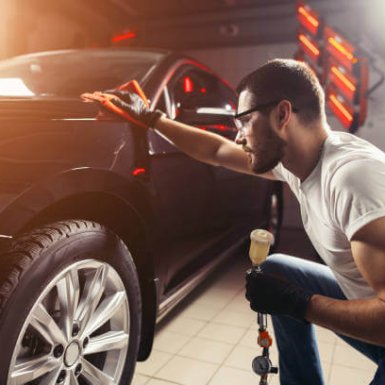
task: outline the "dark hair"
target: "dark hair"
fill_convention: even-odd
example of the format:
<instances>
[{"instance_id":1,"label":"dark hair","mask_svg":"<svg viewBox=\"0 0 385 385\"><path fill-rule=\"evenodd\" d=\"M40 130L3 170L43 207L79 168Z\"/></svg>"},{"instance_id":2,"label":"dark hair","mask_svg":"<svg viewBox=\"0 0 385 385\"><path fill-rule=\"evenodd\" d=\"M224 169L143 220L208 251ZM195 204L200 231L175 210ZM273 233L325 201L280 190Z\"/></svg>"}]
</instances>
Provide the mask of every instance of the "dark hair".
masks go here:
<instances>
[{"instance_id":1,"label":"dark hair","mask_svg":"<svg viewBox=\"0 0 385 385\"><path fill-rule=\"evenodd\" d=\"M305 124L310 123L325 116L325 99L324 92L314 72L307 64L291 59L275 59L268 62L242 79L237 88L238 93L247 90L252 93L256 104L263 104L272 101L285 99L291 102L293 106L299 110L298 116L301 122Z\"/></svg>"}]
</instances>

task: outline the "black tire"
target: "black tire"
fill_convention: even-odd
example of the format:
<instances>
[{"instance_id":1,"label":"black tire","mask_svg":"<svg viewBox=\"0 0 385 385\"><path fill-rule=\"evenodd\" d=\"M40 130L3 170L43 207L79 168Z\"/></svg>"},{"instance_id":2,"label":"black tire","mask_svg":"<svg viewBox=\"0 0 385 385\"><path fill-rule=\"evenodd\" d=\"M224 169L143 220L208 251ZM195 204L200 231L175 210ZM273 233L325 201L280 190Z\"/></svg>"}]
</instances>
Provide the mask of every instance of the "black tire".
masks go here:
<instances>
[{"instance_id":1,"label":"black tire","mask_svg":"<svg viewBox=\"0 0 385 385\"><path fill-rule=\"evenodd\" d=\"M39 376L38 370L31 370L31 378L21 377L21 384L32 385L50 383L48 379L70 376L73 383L81 385L98 383L89 377L94 367L103 375L115 376L116 385L127 385L131 382L136 362L140 336L141 314L141 298L137 274L132 257L123 242L113 233L99 224L87 221L74 220L55 223L32 231L18 238L2 256L0 274L0 344L2 352L0 356L0 384L9 385L11 375L21 375L14 363L30 362L34 359L43 356L42 364L37 365L44 374ZM46 312L51 323L45 323ZM114 358L120 367L114 367ZM56 322L59 332L51 320Z\"/></svg>"},{"instance_id":2,"label":"black tire","mask_svg":"<svg viewBox=\"0 0 385 385\"><path fill-rule=\"evenodd\" d=\"M275 241L271 248L271 252L275 252L279 244L280 240L283 218L284 205L283 192L283 186L281 182L275 182L274 185L273 191L270 197L269 214L269 221L267 226L267 230L269 230L274 236Z\"/></svg>"}]
</instances>

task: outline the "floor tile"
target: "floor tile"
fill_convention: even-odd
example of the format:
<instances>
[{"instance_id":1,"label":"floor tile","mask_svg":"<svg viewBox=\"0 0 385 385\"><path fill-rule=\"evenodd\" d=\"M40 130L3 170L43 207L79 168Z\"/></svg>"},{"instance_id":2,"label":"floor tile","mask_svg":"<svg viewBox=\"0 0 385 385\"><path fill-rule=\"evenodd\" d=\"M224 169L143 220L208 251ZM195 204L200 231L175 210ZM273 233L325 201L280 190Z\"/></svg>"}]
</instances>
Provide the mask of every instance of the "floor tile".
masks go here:
<instances>
[{"instance_id":1,"label":"floor tile","mask_svg":"<svg viewBox=\"0 0 385 385\"><path fill-rule=\"evenodd\" d=\"M246 332L239 342L240 347L241 346L258 349L259 347L257 340L258 340L258 334L257 327L256 325L255 330L247 330Z\"/></svg>"},{"instance_id":2,"label":"floor tile","mask_svg":"<svg viewBox=\"0 0 385 385\"><path fill-rule=\"evenodd\" d=\"M375 370L376 366L373 362L357 351L344 342L342 344L340 343L337 344L336 347L333 360L333 364L347 366L356 369L371 370Z\"/></svg>"},{"instance_id":3,"label":"floor tile","mask_svg":"<svg viewBox=\"0 0 385 385\"><path fill-rule=\"evenodd\" d=\"M369 384L372 379L374 375L374 371L361 370L342 366L338 365L332 365L328 385L340 385L344 384L353 385L365 385Z\"/></svg>"},{"instance_id":4,"label":"floor tile","mask_svg":"<svg viewBox=\"0 0 385 385\"><path fill-rule=\"evenodd\" d=\"M221 311L214 317L212 321L218 323L234 326L248 328L255 322L255 318L253 312L244 313L240 313L227 308L226 308Z\"/></svg>"},{"instance_id":5,"label":"floor tile","mask_svg":"<svg viewBox=\"0 0 385 385\"><path fill-rule=\"evenodd\" d=\"M166 330L162 330L158 333L156 333L154 341L153 349L160 351L174 354L178 352L191 338L191 337L178 333Z\"/></svg>"},{"instance_id":6,"label":"floor tile","mask_svg":"<svg viewBox=\"0 0 385 385\"><path fill-rule=\"evenodd\" d=\"M188 336L193 336L197 334L207 324L205 321L193 319L185 317L180 316L167 321L166 323L162 324L162 328L159 330L166 330L172 332L174 332Z\"/></svg>"},{"instance_id":7,"label":"floor tile","mask_svg":"<svg viewBox=\"0 0 385 385\"><path fill-rule=\"evenodd\" d=\"M145 385L179 385L178 383L174 382L167 381L156 379L152 379Z\"/></svg>"},{"instance_id":8,"label":"floor tile","mask_svg":"<svg viewBox=\"0 0 385 385\"><path fill-rule=\"evenodd\" d=\"M318 326L315 326L315 331L317 338L318 342L320 342L334 344L336 343L338 338L336 335L336 334L329 330Z\"/></svg>"},{"instance_id":9,"label":"floor tile","mask_svg":"<svg viewBox=\"0 0 385 385\"><path fill-rule=\"evenodd\" d=\"M136 368L136 372L142 375L152 376L174 356L172 354L160 351L153 349L150 356L147 360L142 362L138 362Z\"/></svg>"},{"instance_id":10,"label":"floor tile","mask_svg":"<svg viewBox=\"0 0 385 385\"><path fill-rule=\"evenodd\" d=\"M233 348L233 345L197 337L185 345L177 355L196 359L201 360L212 363L220 364L227 358Z\"/></svg>"},{"instance_id":11,"label":"floor tile","mask_svg":"<svg viewBox=\"0 0 385 385\"><path fill-rule=\"evenodd\" d=\"M320 356L320 360L326 364L331 364L332 362L336 347L335 344L328 343L318 342L318 347Z\"/></svg>"},{"instance_id":12,"label":"floor tile","mask_svg":"<svg viewBox=\"0 0 385 385\"><path fill-rule=\"evenodd\" d=\"M143 385L147 384L150 379L150 377L139 374L136 369L136 371L134 375L133 379L131 383L131 385ZM138 366L137 367L138 369Z\"/></svg>"},{"instance_id":13,"label":"floor tile","mask_svg":"<svg viewBox=\"0 0 385 385\"><path fill-rule=\"evenodd\" d=\"M224 366L219 369L211 380L207 385L234 385L238 384L243 385L256 385L259 381L259 377L255 373L250 370L246 371L234 368Z\"/></svg>"},{"instance_id":14,"label":"floor tile","mask_svg":"<svg viewBox=\"0 0 385 385\"><path fill-rule=\"evenodd\" d=\"M249 313L254 314L254 320L256 317L256 313L251 310L250 307L249 303L246 299L244 295L244 291L242 291L242 294L234 297L225 308L226 309L240 313L244 313L249 314Z\"/></svg>"},{"instance_id":15,"label":"floor tile","mask_svg":"<svg viewBox=\"0 0 385 385\"><path fill-rule=\"evenodd\" d=\"M245 371L252 370L252 362L254 358L260 354L260 350L253 349L248 347L236 346L224 363L225 366L232 367L245 370Z\"/></svg>"},{"instance_id":16,"label":"floor tile","mask_svg":"<svg viewBox=\"0 0 385 385\"><path fill-rule=\"evenodd\" d=\"M214 374L218 368L218 365L213 364L182 357L175 357L169 362L157 373L156 377L165 380L172 381L182 385L206 385Z\"/></svg>"},{"instance_id":17,"label":"floor tile","mask_svg":"<svg viewBox=\"0 0 385 385\"><path fill-rule=\"evenodd\" d=\"M248 330L240 328L211 322L198 333L198 337L202 337L225 343L236 344L242 337L244 333Z\"/></svg>"},{"instance_id":18,"label":"floor tile","mask_svg":"<svg viewBox=\"0 0 385 385\"><path fill-rule=\"evenodd\" d=\"M213 306L209 303L204 304L196 303L192 303L192 304L184 309L180 314L180 316L204 321L209 321L213 319L218 313L220 311L221 307L219 308L215 306Z\"/></svg>"}]
</instances>

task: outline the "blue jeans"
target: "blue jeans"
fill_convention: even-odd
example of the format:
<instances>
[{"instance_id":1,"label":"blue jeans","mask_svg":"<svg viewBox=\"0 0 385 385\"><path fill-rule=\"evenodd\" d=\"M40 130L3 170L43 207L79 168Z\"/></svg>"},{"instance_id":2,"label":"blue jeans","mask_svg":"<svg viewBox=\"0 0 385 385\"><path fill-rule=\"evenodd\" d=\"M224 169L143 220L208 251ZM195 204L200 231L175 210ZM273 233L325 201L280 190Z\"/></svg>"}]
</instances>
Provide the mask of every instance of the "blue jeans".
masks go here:
<instances>
[{"instance_id":1,"label":"blue jeans","mask_svg":"<svg viewBox=\"0 0 385 385\"><path fill-rule=\"evenodd\" d=\"M325 385L321 368L319 355L313 325L304 323L286 316L273 316L272 320L279 354L280 385ZM281 275L287 280L298 286L306 288L315 293L337 299L346 300L345 296L341 290L332 272L327 266L317 263L282 254L272 254L262 266L263 271L274 273ZM370 385L385 385L385 348L360 341L345 336L339 335L343 340L377 364L378 368Z\"/></svg>"}]
</instances>

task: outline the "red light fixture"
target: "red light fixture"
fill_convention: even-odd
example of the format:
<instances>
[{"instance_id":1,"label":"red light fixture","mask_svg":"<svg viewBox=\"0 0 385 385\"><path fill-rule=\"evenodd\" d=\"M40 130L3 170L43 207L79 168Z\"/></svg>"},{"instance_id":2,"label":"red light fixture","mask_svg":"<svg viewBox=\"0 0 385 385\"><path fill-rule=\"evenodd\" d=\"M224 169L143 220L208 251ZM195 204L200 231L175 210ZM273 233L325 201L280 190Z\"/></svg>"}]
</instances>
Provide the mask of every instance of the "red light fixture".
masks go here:
<instances>
[{"instance_id":1,"label":"red light fixture","mask_svg":"<svg viewBox=\"0 0 385 385\"><path fill-rule=\"evenodd\" d=\"M321 51L319 46L317 42L313 40L310 36L301 31L297 34L297 37L299 44L300 49L315 63L319 63L321 56Z\"/></svg>"},{"instance_id":2,"label":"red light fixture","mask_svg":"<svg viewBox=\"0 0 385 385\"><path fill-rule=\"evenodd\" d=\"M358 96L357 89L357 80L348 72L343 68L345 67L340 66L332 61L329 66L328 75L328 79L352 102L356 101Z\"/></svg>"},{"instance_id":3,"label":"red light fixture","mask_svg":"<svg viewBox=\"0 0 385 385\"><path fill-rule=\"evenodd\" d=\"M131 31L128 32L127 32L114 36L111 40L112 43L117 43L125 40L132 39L136 38L137 36L137 35L135 32Z\"/></svg>"},{"instance_id":4,"label":"red light fixture","mask_svg":"<svg viewBox=\"0 0 385 385\"><path fill-rule=\"evenodd\" d=\"M308 5L306 5L300 0L297 4L297 18L302 27L315 36L321 34L322 25L322 21L319 17L317 13L312 10Z\"/></svg>"},{"instance_id":5,"label":"red light fixture","mask_svg":"<svg viewBox=\"0 0 385 385\"><path fill-rule=\"evenodd\" d=\"M358 58L356 56L356 48L346 39L339 34L333 29L329 27L325 27L325 39L326 49L328 53L342 64L348 70L353 72L354 68L354 65L358 62Z\"/></svg>"},{"instance_id":6,"label":"red light fixture","mask_svg":"<svg viewBox=\"0 0 385 385\"><path fill-rule=\"evenodd\" d=\"M327 95L326 97L328 106L337 118L342 124L345 128L352 132L354 132L357 128L357 115L355 111L353 106L341 95L338 92L333 86L330 86L327 91Z\"/></svg>"}]
</instances>

